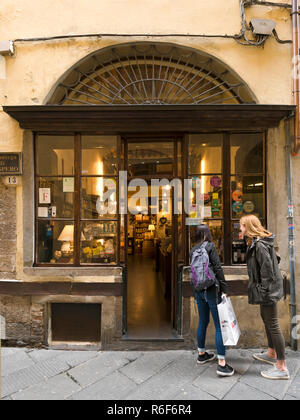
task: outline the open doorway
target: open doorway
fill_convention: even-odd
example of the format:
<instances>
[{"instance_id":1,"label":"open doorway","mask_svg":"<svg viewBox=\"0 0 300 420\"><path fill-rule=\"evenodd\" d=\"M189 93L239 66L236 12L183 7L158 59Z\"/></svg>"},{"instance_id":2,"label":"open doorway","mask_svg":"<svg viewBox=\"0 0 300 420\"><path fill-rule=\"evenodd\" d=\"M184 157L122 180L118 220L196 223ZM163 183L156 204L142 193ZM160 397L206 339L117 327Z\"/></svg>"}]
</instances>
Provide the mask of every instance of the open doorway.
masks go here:
<instances>
[{"instance_id":1,"label":"open doorway","mask_svg":"<svg viewBox=\"0 0 300 420\"><path fill-rule=\"evenodd\" d=\"M174 176L174 153L177 149L174 145L174 140L168 141L141 142L131 141L126 145L128 160L127 164L128 172L128 179L141 178L145 183L145 187L139 195L141 199L136 201L134 214L130 213L131 200L137 192L128 190L127 241L127 299L126 303L127 331L127 337L133 339L174 339L175 287L176 265L177 265L175 248L177 233L176 225L178 220L174 217L173 204L173 188L163 184L162 180L171 180ZM155 179L161 183L156 189L151 186L151 179Z\"/></svg>"}]
</instances>

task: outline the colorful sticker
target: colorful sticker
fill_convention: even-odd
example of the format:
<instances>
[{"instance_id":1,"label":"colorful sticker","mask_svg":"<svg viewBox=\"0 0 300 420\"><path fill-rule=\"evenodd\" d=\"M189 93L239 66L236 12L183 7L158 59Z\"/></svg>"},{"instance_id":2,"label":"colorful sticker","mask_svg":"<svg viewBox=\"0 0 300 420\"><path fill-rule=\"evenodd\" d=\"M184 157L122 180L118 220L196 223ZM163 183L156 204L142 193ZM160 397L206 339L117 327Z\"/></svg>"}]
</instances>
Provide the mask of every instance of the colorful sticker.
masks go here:
<instances>
[{"instance_id":1,"label":"colorful sticker","mask_svg":"<svg viewBox=\"0 0 300 420\"><path fill-rule=\"evenodd\" d=\"M242 211L243 207L243 203L240 201L235 201L232 206L233 211L236 213L240 213Z\"/></svg>"},{"instance_id":2,"label":"colorful sticker","mask_svg":"<svg viewBox=\"0 0 300 420\"><path fill-rule=\"evenodd\" d=\"M255 206L253 202L251 201L246 201L243 206L243 210L247 213L249 213L253 212L253 211L255 208Z\"/></svg>"},{"instance_id":3,"label":"colorful sticker","mask_svg":"<svg viewBox=\"0 0 300 420\"><path fill-rule=\"evenodd\" d=\"M236 191L233 191L232 195L232 199L235 201L242 201L243 194L242 191L238 190L234 190Z\"/></svg>"},{"instance_id":4,"label":"colorful sticker","mask_svg":"<svg viewBox=\"0 0 300 420\"><path fill-rule=\"evenodd\" d=\"M218 176L213 176L210 180L211 187L212 185L215 188L221 187L220 186L222 182L221 178Z\"/></svg>"}]
</instances>

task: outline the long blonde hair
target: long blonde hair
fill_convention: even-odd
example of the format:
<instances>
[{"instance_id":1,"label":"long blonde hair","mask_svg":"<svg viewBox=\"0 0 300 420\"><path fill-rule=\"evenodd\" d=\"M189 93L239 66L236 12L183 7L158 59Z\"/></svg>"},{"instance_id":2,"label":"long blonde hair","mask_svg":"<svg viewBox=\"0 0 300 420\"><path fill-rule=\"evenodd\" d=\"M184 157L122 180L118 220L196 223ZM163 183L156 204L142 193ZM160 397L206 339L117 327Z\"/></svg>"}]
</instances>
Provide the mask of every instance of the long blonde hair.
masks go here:
<instances>
[{"instance_id":1,"label":"long blonde hair","mask_svg":"<svg viewBox=\"0 0 300 420\"><path fill-rule=\"evenodd\" d=\"M245 215L247 216L243 216L240 220L240 224L246 227L246 235L249 239L247 241L248 245L251 245L254 237L263 238L269 237L273 235L273 234L264 228L261 223L259 219L254 215Z\"/></svg>"}]
</instances>

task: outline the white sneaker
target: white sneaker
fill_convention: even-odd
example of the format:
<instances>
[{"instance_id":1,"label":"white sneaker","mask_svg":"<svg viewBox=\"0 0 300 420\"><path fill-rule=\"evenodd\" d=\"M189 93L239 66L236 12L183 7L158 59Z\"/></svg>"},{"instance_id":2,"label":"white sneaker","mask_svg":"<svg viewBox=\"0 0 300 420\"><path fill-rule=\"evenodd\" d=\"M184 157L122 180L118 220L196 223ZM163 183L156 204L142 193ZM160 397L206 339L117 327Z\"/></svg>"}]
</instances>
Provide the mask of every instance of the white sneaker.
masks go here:
<instances>
[{"instance_id":1,"label":"white sneaker","mask_svg":"<svg viewBox=\"0 0 300 420\"><path fill-rule=\"evenodd\" d=\"M290 376L288 370L286 371L282 371L276 368L278 367L274 366L270 369L265 371L262 371L261 374L264 378L275 380L289 380L290 378Z\"/></svg>"}]
</instances>

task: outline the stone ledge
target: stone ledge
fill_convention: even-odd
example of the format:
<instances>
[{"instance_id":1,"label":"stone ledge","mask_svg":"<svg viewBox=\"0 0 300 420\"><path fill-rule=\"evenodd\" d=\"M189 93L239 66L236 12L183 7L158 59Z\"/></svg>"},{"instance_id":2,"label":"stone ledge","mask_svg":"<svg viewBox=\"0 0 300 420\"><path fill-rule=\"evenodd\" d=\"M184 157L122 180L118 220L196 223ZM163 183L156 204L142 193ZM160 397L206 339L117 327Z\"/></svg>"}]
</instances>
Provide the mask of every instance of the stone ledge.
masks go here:
<instances>
[{"instance_id":1,"label":"stone ledge","mask_svg":"<svg viewBox=\"0 0 300 420\"><path fill-rule=\"evenodd\" d=\"M118 267L112 266L105 267L101 266L102 267L24 267L23 271L25 275L31 276L44 277L53 277L58 276L62 277L67 276L75 277L77 276L92 277L115 276L122 276L122 267Z\"/></svg>"},{"instance_id":2,"label":"stone ledge","mask_svg":"<svg viewBox=\"0 0 300 420\"><path fill-rule=\"evenodd\" d=\"M0 295L26 296L43 295L73 295L96 296L122 296L122 283L96 283L94 282L90 283L68 282L64 281L60 282L51 281L47 282L35 282L13 281L0 281Z\"/></svg>"}]
</instances>

